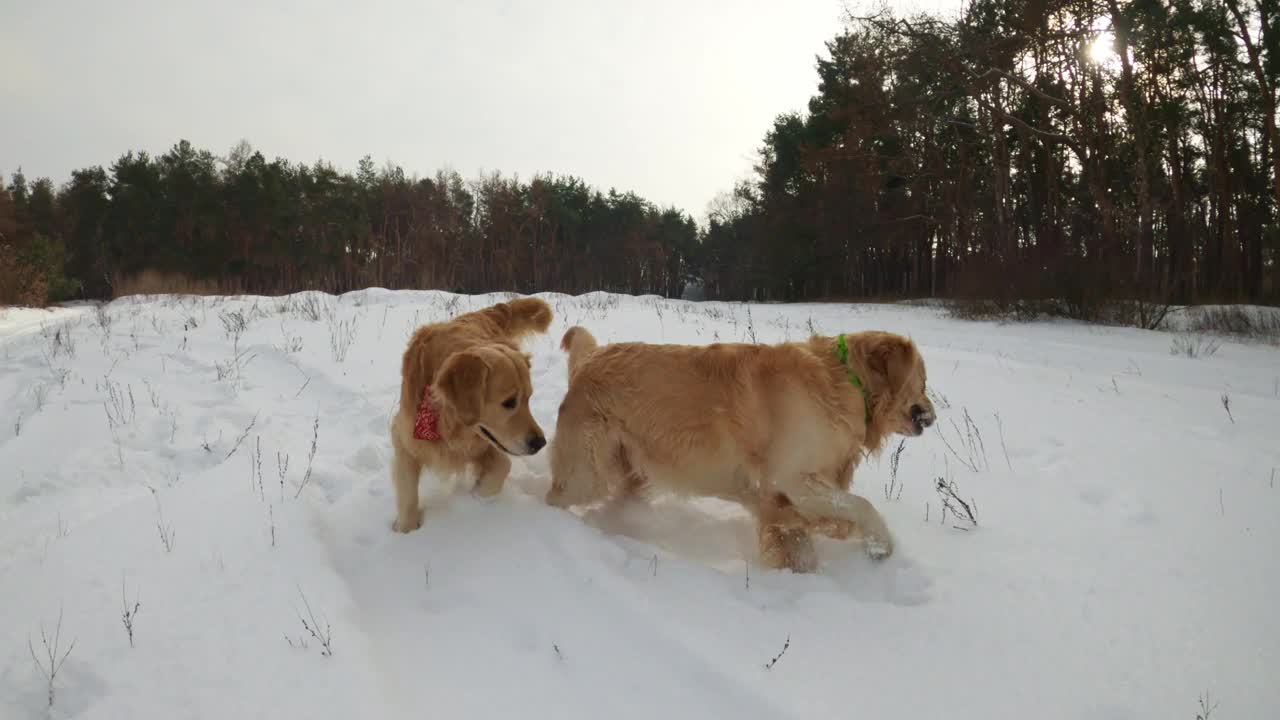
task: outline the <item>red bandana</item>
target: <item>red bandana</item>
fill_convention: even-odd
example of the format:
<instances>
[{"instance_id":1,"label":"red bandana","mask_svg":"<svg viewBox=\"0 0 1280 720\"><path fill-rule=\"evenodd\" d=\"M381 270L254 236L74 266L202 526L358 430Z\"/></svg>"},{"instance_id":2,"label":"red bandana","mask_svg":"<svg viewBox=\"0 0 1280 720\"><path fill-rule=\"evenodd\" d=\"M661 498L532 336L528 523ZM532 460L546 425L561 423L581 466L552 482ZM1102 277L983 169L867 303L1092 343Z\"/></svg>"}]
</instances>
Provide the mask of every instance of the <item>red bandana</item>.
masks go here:
<instances>
[{"instance_id":1,"label":"red bandana","mask_svg":"<svg viewBox=\"0 0 1280 720\"><path fill-rule=\"evenodd\" d=\"M418 410L414 431L414 438L421 440L437 441L442 439L438 426L438 417L434 406L431 400L431 387L427 386L424 392L423 399Z\"/></svg>"}]
</instances>

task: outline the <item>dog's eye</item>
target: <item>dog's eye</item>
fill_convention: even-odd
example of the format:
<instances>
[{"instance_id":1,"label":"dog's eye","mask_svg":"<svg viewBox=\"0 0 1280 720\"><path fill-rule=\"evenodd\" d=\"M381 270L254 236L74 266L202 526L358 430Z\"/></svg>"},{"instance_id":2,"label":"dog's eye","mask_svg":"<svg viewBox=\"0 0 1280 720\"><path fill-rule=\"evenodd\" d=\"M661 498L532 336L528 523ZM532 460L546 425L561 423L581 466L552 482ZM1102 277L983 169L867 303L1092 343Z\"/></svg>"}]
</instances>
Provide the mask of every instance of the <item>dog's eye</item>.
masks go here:
<instances>
[{"instance_id":1,"label":"dog's eye","mask_svg":"<svg viewBox=\"0 0 1280 720\"><path fill-rule=\"evenodd\" d=\"M517 405L517 396L513 395L503 402L502 404L504 408L511 410L515 409Z\"/></svg>"}]
</instances>

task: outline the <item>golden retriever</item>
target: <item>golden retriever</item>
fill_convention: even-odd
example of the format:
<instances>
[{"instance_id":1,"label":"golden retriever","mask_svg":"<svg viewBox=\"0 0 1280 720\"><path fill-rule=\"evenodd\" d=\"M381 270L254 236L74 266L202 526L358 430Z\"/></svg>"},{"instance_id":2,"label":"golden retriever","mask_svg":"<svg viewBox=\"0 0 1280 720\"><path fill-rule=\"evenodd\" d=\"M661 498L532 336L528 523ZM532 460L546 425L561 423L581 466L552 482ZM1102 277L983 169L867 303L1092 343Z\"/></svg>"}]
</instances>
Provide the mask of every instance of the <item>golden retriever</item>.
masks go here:
<instances>
[{"instance_id":1,"label":"golden retriever","mask_svg":"<svg viewBox=\"0 0 1280 720\"><path fill-rule=\"evenodd\" d=\"M551 307L541 298L522 298L456 317L448 321L420 327L413 335L403 355L400 403L389 428L394 452L392 476L396 497L397 516L392 529L407 533L421 526L423 514L419 506L419 477L424 467L448 473L471 469L476 472L475 492L486 497L500 492L512 465L508 456L532 456L546 445L546 437L529 410L529 398L533 391L530 374L530 356L520 350L519 343L527 335L546 332L553 318Z\"/></svg>"},{"instance_id":2,"label":"golden retriever","mask_svg":"<svg viewBox=\"0 0 1280 720\"><path fill-rule=\"evenodd\" d=\"M768 566L809 573L818 567L810 531L840 538L859 535L872 558L888 557L894 543L881 516L866 499L849 493L853 471L865 453L878 453L891 433L918 437L936 418L926 391L926 365L912 340L885 332L865 332L779 344L716 344L701 346L623 343L600 346L583 327L572 327L560 343L569 356L569 388L560 409L550 452L552 483L545 502L563 508L629 495L651 487L687 496L707 496L738 502L756 517L762 559Z\"/></svg>"}]
</instances>

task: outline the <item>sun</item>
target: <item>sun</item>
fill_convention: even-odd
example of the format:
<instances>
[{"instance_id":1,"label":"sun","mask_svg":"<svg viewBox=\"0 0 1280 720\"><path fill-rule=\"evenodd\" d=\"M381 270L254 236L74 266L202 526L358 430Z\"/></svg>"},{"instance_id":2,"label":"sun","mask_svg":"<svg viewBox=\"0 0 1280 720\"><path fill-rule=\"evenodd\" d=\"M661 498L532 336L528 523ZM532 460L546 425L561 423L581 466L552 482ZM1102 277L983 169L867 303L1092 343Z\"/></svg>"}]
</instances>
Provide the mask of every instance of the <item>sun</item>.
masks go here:
<instances>
[{"instance_id":1,"label":"sun","mask_svg":"<svg viewBox=\"0 0 1280 720\"><path fill-rule=\"evenodd\" d=\"M1089 60L1096 64L1109 64L1116 59L1116 53L1114 47L1114 37L1112 33L1108 31L1101 31L1095 38L1091 44L1087 47L1087 53Z\"/></svg>"}]
</instances>

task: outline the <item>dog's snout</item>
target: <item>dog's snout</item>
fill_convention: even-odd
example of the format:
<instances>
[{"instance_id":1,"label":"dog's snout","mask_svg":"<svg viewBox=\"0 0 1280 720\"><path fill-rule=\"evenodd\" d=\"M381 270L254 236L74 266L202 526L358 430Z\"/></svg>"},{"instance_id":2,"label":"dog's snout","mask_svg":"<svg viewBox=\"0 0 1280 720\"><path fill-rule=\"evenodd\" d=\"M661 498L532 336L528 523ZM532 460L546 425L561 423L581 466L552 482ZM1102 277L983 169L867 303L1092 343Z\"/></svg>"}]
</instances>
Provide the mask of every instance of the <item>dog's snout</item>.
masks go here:
<instances>
[{"instance_id":1,"label":"dog's snout","mask_svg":"<svg viewBox=\"0 0 1280 720\"><path fill-rule=\"evenodd\" d=\"M547 443L546 438L539 434L535 434L528 437L527 444L531 454L536 453L546 446Z\"/></svg>"},{"instance_id":2,"label":"dog's snout","mask_svg":"<svg viewBox=\"0 0 1280 720\"><path fill-rule=\"evenodd\" d=\"M926 428L932 425L935 419L933 412L924 408L920 405L913 405L911 408L911 419L922 427Z\"/></svg>"}]
</instances>

